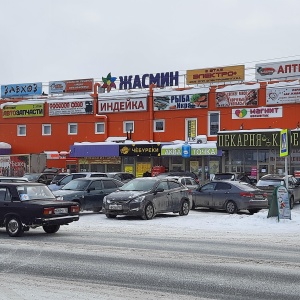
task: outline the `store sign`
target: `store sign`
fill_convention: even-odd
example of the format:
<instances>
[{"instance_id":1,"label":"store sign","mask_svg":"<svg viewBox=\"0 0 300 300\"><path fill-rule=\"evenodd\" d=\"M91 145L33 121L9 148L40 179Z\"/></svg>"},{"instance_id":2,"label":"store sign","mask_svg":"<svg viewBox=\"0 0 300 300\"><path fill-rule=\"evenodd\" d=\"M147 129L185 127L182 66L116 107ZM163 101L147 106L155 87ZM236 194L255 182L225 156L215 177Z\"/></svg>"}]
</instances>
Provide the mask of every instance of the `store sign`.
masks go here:
<instances>
[{"instance_id":1,"label":"store sign","mask_svg":"<svg viewBox=\"0 0 300 300\"><path fill-rule=\"evenodd\" d=\"M293 77L300 77L300 63L299 59L294 61L288 61L268 63L264 63L256 64L255 67L255 79L258 80L282 79L285 79Z\"/></svg>"},{"instance_id":2,"label":"store sign","mask_svg":"<svg viewBox=\"0 0 300 300\"><path fill-rule=\"evenodd\" d=\"M5 118L10 118L31 117L40 117L44 116L44 103L39 103L35 104L27 104L9 105L5 105L2 109L2 117Z\"/></svg>"},{"instance_id":3,"label":"store sign","mask_svg":"<svg viewBox=\"0 0 300 300\"><path fill-rule=\"evenodd\" d=\"M238 65L236 66L218 67L193 70L187 70L186 76L187 78L186 83L188 84L211 83L215 82L236 81L244 81L245 75L245 66L243 65Z\"/></svg>"},{"instance_id":4,"label":"store sign","mask_svg":"<svg viewBox=\"0 0 300 300\"><path fill-rule=\"evenodd\" d=\"M72 101L68 101L50 102L49 100L48 104L49 116L55 116L70 115L89 114L93 114L94 109L93 108L93 102L91 99L90 101L80 100L74 101L76 100Z\"/></svg>"},{"instance_id":5,"label":"store sign","mask_svg":"<svg viewBox=\"0 0 300 300\"><path fill-rule=\"evenodd\" d=\"M1 98L5 98L18 97L28 96L41 95L42 93L42 84L43 83L40 82L36 83L31 83L17 84L1 85Z\"/></svg>"},{"instance_id":6,"label":"store sign","mask_svg":"<svg viewBox=\"0 0 300 300\"><path fill-rule=\"evenodd\" d=\"M94 80L92 79L80 79L76 80L56 81L49 82L49 94L54 94L73 93L77 93L92 92L93 90L94 84Z\"/></svg>"},{"instance_id":7,"label":"store sign","mask_svg":"<svg viewBox=\"0 0 300 300\"><path fill-rule=\"evenodd\" d=\"M256 106L258 103L258 90L256 89L247 89L249 90L231 91L216 92L216 107L222 107L241 106Z\"/></svg>"},{"instance_id":8,"label":"store sign","mask_svg":"<svg viewBox=\"0 0 300 300\"><path fill-rule=\"evenodd\" d=\"M147 98L134 98L107 100L99 100L98 103L98 112L99 114L106 113L129 112L142 111L146 111L147 109Z\"/></svg>"},{"instance_id":9,"label":"store sign","mask_svg":"<svg viewBox=\"0 0 300 300\"><path fill-rule=\"evenodd\" d=\"M154 92L154 111L169 110L187 109L198 108L208 108L208 96L209 88L203 89L194 89L182 91L162 92Z\"/></svg>"},{"instance_id":10,"label":"store sign","mask_svg":"<svg viewBox=\"0 0 300 300\"><path fill-rule=\"evenodd\" d=\"M158 87L179 86L179 72L177 71L175 72L169 72L163 73L149 74L137 75L131 76L133 75L127 76L119 76L119 90L135 89L139 89L148 88L151 84L155 84Z\"/></svg>"},{"instance_id":11,"label":"store sign","mask_svg":"<svg viewBox=\"0 0 300 300\"><path fill-rule=\"evenodd\" d=\"M174 148L165 148L163 147L161 151L161 155L164 156L182 156L182 145L178 145L178 147Z\"/></svg>"},{"instance_id":12,"label":"store sign","mask_svg":"<svg viewBox=\"0 0 300 300\"><path fill-rule=\"evenodd\" d=\"M242 148L247 149L245 148L252 149L250 148L258 149L256 148L266 149L275 148L279 149L280 145L280 131L270 131L252 132L226 132L218 133L217 140L217 145L218 149L233 149Z\"/></svg>"},{"instance_id":13,"label":"store sign","mask_svg":"<svg viewBox=\"0 0 300 300\"><path fill-rule=\"evenodd\" d=\"M128 144L124 145L119 145L119 155L122 156L160 156L161 154L161 145L159 144Z\"/></svg>"},{"instance_id":14,"label":"store sign","mask_svg":"<svg viewBox=\"0 0 300 300\"><path fill-rule=\"evenodd\" d=\"M277 118L282 117L282 112L283 110L281 106L276 106L278 107L264 107L250 108L232 109L232 119L242 119L261 118Z\"/></svg>"},{"instance_id":15,"label":"store sign","mask_svg":"<svg viewBox=\"0 0 300 300\"><path fill-rule=\"evenodd\" d=\"M195 156L212 155L218 155L218 152L216 147L206 148L193 148L193 144L191 150L191 156Z\"/></svg>"},{"instance_id":16,"label":"store sign","mask_svg":"<svg viewBox=\"0 0 300 300\"><path fill-rule=\"evenodd\" d=\"M266 91L266 105L283 104L296 103L300 103L300 85L290 86L286 86L284 85L280 87L280 84L277 84L277 88L275 85L271 85L267 86ZM274 86L276 87L271 87Z\"/></svg>"},{"instance_id":17,"label":"store sign","mask_svg":"<svg viewBox=\"0 0 300 300\"><path fill-rule=\"evenodd\" d=\"M86 158L81 158L77 161L79 161L79 164L121 164L121 158L119 157L96 157L90 158L84 157Z\"/></svg>"}]
</instances>

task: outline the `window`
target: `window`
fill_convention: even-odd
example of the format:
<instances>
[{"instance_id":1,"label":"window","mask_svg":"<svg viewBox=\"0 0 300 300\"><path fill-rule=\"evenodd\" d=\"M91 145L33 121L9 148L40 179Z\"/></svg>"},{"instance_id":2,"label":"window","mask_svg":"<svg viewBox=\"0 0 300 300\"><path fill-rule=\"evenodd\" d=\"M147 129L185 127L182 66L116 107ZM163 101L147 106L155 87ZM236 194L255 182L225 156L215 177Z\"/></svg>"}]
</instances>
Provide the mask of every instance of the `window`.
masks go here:
<instances>
[{"instance_id":1,"label":"window","mask_svg":"<svg viewBox=\"0 0 300 300\"><path fill-rule=\"evenodd\" d=\"M103 182L104 189L115 189L117 187L115 182L114 181L106 180L104 181Z\"/></svg>"},{"instance_id":2,"label":"window","mask_svg":"<svg viewBox=\"0 0 300 300\"><path fill-rule=\"evenodd\" d=\"M42 124L42 135L51 135L51 124Z\"/></svg>"},{"instance_id":3,"label":"window","mask_svg":"<svg viewBox=\"0 0 300 300\"><path fill-rule=\"evenodd\" d=\"M26 136L26 125L18 125L17 128L17 135L20 136Z\"/></svg>"},{"instance_id":4,"label":"window","mask_svg":"<svg viewBox=\"0 0 300 300\"><path fill-rule=\"evenodd\" d=\"M154 132L164 132L165 130L165 120L154 120Z\"/></svg>"},{"instance_id":5,"label":"window","mask_svg":"<svg viewBox=\"0 0 300 300\"><path fill-rule=\"evenodd\" d=\"M77 127L77 123L68 123L68 134L71 135L76 135L77 133L78 128Z\"/></svg>"},{"instance_id":6,"label":"window","mask_svg":"<svg viewBox=\"0 0 300 300\"><path fill-rule=\"evenodd\" d=\"M105 132L105 126L104 122L99 122L101 123L95 123L95 134L104 134Z\"/></svg>"},{"instance_id":7,"label":"window","mask_svg":"<svg viewBox=\"0 0 300 300\"><path fill-rule=\"evenodd\" d=\"M216 136L218 132L220 129L220 113L218 112L209 112L208 115L208 123L209 121L208 128L208 135L211 136Z\"/></svg>"},{"instance_id":8,"label":"window","mask_svg":"<svg viewBox=\"0 0 300 300\"><path fill-rule=\"evenodd\" d=\"M186 119L185 122L185 140L188 141L194 141L196 140L197 132L197 119L195 118L191 119Z\"/></svg>"},{"instance_id":9,"label":"window","mask_svg":"<svg viewBox=\"0 0 300 300\"><path fill-rule=\"evenodd\" d=\"M134 122L132 121L124 121L123 124L123 133L132 132L134 132Z\"/></svg>"}]
</instances>

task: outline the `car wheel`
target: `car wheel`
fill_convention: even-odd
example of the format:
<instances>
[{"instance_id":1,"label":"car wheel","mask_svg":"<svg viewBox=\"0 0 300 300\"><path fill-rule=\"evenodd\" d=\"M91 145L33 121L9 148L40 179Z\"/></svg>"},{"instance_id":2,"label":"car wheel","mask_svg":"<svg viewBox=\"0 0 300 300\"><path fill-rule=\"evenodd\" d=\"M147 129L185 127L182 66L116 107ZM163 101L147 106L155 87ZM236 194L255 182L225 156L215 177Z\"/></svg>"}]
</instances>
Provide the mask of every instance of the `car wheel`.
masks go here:
<instances>
[{"instance_id":1,"label":"car wheel","mask_svg":"<svg viewBox=\"0 0 300 300\"><path fill-rule=\"evenodd\" d=\"M24 232L22 224L18 217L13 216L8 219L7 218L6 227L6 232L7 232L9 236L13 237L17 237L22 235Z\"/></svg>"},{"instance_id":2,"label":"car wheel","mask_svg":"<svg viewBox=\"0 0 300 300\"><path fill-rule=\"evenodd\" d=\"M293 209L294 205L294 197L290 197L290 209Z\"/></svg>"},{"instance_id":3,"label":"car wheel","mask_svg":"<svg viewBox=\"0 0 300 300\"><path fill-rule=\"evenodd\" d=\"M154 208L152 204L153 203L149 203L147 204L146 204L143 215L142 214L142 219L147 220L153 219L154 215Z\"/></svg>"},{"instance_id":4,"label":"car wheel","mask_svg":"<svg viewBox=\"0 0 300 300\"><path fill-rule=\"evenodd\" d=\"M55 233L59 230L60 226L61 225L45 225L44 224L43 229L46 233L51 234Z\"/></svg>"},{"instance_id":5,"label":"car wheel","mask_svg":"<svg viewBox=\"0 0 300 300\"><path fill-rule=\"evenodd\" d=\"M259 211L261 210L259 209L250 209L248 210L251 215L253 215L253 214L258 212Z\"/></svg>"},{"instance_id":6,"label":"car wheel","mask_svg":"<svg viewBox=\"0 0 300 300\"><path fill-rule=\"evenodd\" d=\"M235 202L230 200L226 203L225 209L227 213L232 214L236 213L237 211L237 206Z\"/></svg>"},{"instance_id":7,"label":"car wheel","mask_svg":"<svg viewBox=\"0 0 300 300\"><path fill-rule=\"evenodd\" d=\"M106 217L110 219L112 218L116 218L118 216L116 215L110 214L106 214Z\"/></svg>"},{"instance_id":8,"label":"car wheel","mask_svg":"<svg viewBox=\"0 0 300 300\"><path fill-rule=\"evenodd\" d=\"M101 211L101 208L96 208L92 210L94 211L92 212L95 212L96 213Z\"/></svg>"},{"instance_id":9,"label":"car wheel","mask_svg":"<svg viewBox=\"0 0 300 300\"><path fill-rule=\"evenodd\" d=\"M186 200L184 200L181 205L181 207L179 213L180 216L184 216L188 215L189 211L189 202Z\"/></svg>"}]
</instances>

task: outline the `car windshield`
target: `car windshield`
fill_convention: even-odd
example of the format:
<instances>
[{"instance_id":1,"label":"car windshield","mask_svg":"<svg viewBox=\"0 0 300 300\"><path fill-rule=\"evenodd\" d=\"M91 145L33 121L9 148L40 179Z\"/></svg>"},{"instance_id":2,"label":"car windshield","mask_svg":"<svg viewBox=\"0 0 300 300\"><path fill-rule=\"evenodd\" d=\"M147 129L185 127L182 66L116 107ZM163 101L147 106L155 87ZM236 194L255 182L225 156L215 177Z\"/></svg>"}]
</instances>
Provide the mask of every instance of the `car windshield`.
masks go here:
<instances>
[{"instance_id":1,"label":"car windshield","mask_svg":"<svg viewBox=\"0 0 300 300\"><path fill-rule=\"evenodd\" d=\"M75 180L72 180L60 189L63 190L71 190L82 191L86 190L86 189L90 182L90 180L79 180L73 179Z\"/></svg>"},{"instance_id":2,"label":"car windshield","mask_svg":"<svg viewBox=\"0 0 300 300\"><path fill-rule=\"evenodd\" d=\"M33 181L38 179L40 175L41 174L25 174L23 177L28 179L29 181Z\"/></svg>"},{"instance_id":3,"label":"car windshield","mask_svg":"<svg viewBox=\"0 0 300 300\"><path fill-rule=\"evenodd\" d=\"M120 190L125 191L148 191L152 189L153 188L157 181L152 179L133 179L121 187L120 186Z\"/></svg>"},{"instance_id":4,"label":"car windshield","mask_svg":"<svg viewBox=\"0 0 300 300\"><path fill-rule=\"evenodd\" d=\"M43 185L36 185L32 186L28 185L25 186L19 185L17 188L18 193L21 200L22 201L32 200L36 199L43 200L47 200L52 199L50 200L55 200L56 198L52 193L47 186Z\"/></svg>"}]
</instances>

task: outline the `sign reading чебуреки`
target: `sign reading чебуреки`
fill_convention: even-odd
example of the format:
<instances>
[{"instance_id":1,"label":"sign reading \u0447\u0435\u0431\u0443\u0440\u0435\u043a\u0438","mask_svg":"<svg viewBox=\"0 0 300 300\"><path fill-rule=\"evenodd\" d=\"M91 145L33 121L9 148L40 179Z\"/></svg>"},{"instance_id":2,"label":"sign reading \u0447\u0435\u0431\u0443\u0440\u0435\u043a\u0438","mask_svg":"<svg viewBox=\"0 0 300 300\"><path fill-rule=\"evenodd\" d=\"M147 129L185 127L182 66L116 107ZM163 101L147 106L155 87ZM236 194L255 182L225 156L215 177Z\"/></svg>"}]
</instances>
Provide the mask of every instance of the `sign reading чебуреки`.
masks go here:
<instances>
[{"instance_id":1,"label":"sign reading \u0447\u0435\u0431\u0443\u0440\u0435\u043a\u0438","mask_svg":"<svg viewBox=\"0 0 300 300\"><path fill-rule=\"evenodd\" d=\"M280 130L276 131L251 131L239 132L235 131L230 132L230 131L219 132L217 138L217 148L223 150L237 148L252 148L271 149L271 148L275 149L280 148ZM300 130L295 130L290 132L290 142L291 148L300 148Z\"/></svg>"}]
</instances>

